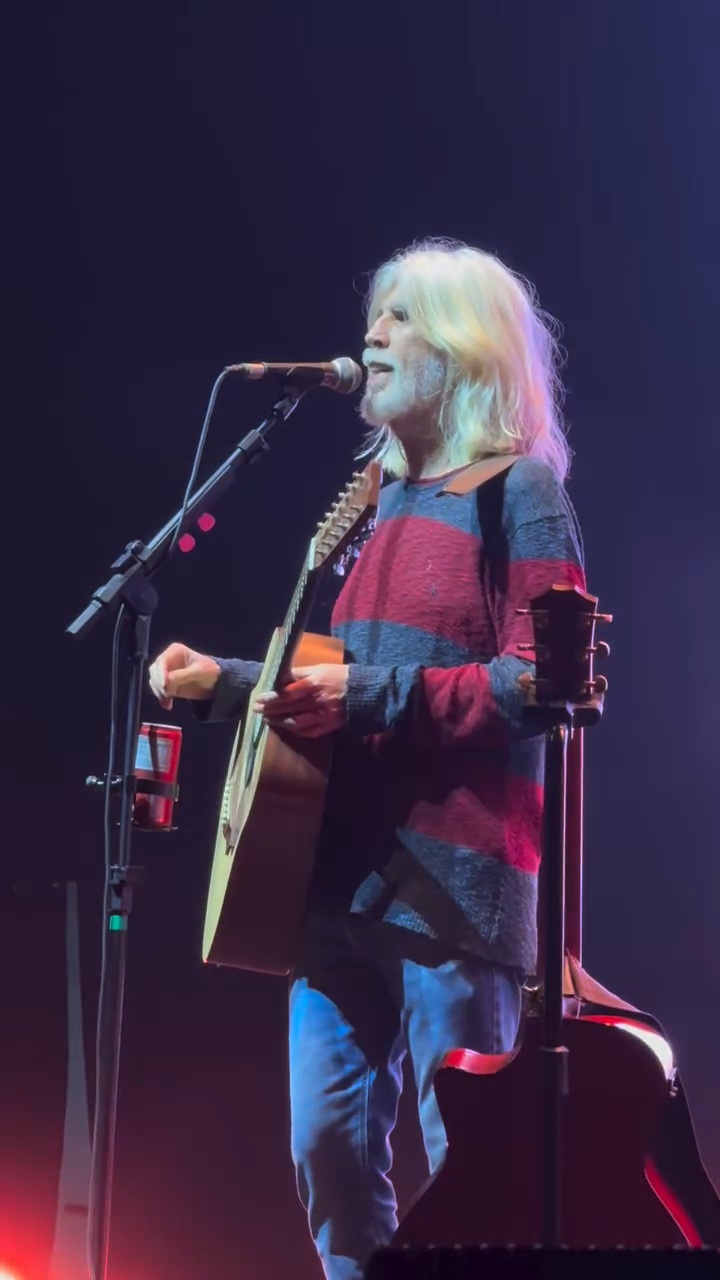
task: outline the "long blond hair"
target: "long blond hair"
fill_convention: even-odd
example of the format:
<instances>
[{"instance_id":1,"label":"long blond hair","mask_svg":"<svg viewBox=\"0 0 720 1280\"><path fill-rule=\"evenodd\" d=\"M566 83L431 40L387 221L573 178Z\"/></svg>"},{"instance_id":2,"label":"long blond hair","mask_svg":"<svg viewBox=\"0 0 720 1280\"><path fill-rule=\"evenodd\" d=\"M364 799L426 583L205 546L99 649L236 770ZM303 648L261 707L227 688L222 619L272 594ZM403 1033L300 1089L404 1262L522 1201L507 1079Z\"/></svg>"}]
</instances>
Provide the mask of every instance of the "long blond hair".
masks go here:
<instances>
[{"instance_id":1,"label":"long blond hair","mask_svg":"<svg viewBox=\"0 0 720 1280\"><path fill-rule=\"evenodd\" d=\"M562 387L558 371L561 361L557 322L540 308L534 287L495 256L457 241L429 238L397 253L372 276L366 307L368 324L372 324L385 294L398 284L409 315L426 341L445 357L447 371L439 423L449 468L460 467L488 454L530 455L545 462L562 481L568 473L570 454L561 419ZM380 459L386 472L399 477L407 474L407 462L401 444L387 425L372 430L362 451Z\"/></svg>"}]
</instances>

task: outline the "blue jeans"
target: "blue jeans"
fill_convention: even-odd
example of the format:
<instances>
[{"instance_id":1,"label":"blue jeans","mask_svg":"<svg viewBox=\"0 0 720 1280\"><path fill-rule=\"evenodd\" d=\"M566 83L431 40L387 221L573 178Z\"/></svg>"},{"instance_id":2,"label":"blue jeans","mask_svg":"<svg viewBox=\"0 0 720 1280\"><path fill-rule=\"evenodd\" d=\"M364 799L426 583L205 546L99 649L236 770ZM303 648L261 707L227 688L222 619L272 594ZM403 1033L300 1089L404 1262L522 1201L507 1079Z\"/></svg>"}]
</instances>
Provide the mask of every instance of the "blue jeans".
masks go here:
<instances>
[{"instance_id":1,"label":"blue jeans","mask_svg":"<svg viewBox=\"0 0 720 1280\"><path fill-rule=\"evenodd\" d=\"M409 1051L418 1093L419 1116L430 1172L435 1172L445 1153L446 1138L432 1084L436 1064L449 1049L460 1047L491 1053L508 1051L515 1042L521 1012L521 982L517 972L450 949L406 930L354 916L308 923L290 991L289 1051L290 1055L291 1147L299 1194L308 1214L310 1228L327 1280L358 1280L373 1249L389 1242L397 1226L397 1203L389 1174L392 1162L390 1136L395 1125L402 1082L402 1060Z\"/></svg>"}]
</instances>

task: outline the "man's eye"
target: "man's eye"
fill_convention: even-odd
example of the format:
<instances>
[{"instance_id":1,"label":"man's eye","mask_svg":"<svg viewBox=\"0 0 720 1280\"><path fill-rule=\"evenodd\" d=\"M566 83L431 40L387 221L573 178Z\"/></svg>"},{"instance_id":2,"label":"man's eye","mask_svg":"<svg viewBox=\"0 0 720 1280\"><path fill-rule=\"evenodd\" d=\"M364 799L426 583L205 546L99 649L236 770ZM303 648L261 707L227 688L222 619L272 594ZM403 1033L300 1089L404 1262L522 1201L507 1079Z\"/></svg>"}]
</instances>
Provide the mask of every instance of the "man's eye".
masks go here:
<instances>
[{"instance_id":1,"label":"man's eye","mask_svg":"<svg viewBox=\"0 0 720 1280\"><path fill-rule=\"evenodd\" d=\"M404 308L400 307L396 307L392 309L392 313L393 317L399 321L403 321L407 320L407 313Z\"/></svg>"}]
</instances>

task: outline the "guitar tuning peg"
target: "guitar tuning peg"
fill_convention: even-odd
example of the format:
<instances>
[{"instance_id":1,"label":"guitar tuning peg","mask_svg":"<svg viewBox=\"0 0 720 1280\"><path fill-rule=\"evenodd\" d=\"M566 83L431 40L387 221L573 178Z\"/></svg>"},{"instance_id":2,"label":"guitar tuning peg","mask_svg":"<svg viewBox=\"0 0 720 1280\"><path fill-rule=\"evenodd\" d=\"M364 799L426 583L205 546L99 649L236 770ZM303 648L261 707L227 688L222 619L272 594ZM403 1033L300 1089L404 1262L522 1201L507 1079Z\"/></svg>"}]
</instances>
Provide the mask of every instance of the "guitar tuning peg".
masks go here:
<instances>
[{"instance_id":1,"label":"guitar tuning peg","mask_svg":"<svg viewBox=\"0 0 720 1280\"><path fill-rule=\"evenodd\" d=\"M608 681L604 676L600 675L595 678L591 685L592 691L598 694L604 694L608 688Z\"/></svg>"},{"instance_id":2,"label":"guitar tuning peg","mask_svg":"<svg viewBox=\"0 0 720 1280\"><path fill-rule=\"evenodd\" d=\"M601 614L595 613L591 615L592 620L595 621L607 623L612 623L613 619L613 615L609 614Z\"/></svg>"},{"instance_id":3,"label":"guitar tuning peg","mask_svg":"<svg viewBox=\"0 0 720 1280\"><path fill-rule=\"evenodd\" d=\"M610 656L610 648L609 644L603 641L600 641L594 646L590 648L590 652L605 658Z\"/></svg>"}]
</instances>

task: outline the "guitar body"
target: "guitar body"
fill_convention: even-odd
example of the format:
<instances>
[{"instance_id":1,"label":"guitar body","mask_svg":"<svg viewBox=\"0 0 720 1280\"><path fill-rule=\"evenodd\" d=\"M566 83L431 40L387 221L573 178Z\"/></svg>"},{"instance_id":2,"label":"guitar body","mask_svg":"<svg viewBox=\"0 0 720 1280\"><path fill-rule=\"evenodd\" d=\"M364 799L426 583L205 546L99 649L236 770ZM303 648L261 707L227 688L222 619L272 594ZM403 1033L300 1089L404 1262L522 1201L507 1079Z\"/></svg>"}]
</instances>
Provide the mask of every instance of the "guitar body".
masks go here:
<instances>
[{"instance_id":1,"label":"guitar body","mask_svg":"<svg viewBox=\"0 0 720 1280\"><path fill-rule=\"evenodd\" d=\"M565 1019L563 1036L570 1055L570 1089L563 1114L561 1156L563 1243L571 1247L666 1247L699 1242L687 1209L665 1187L648 1159L671 1097L665 1064L673 1062L669 1047L660 1035L644 1031L652 1046L630 1029L639 1025L628 1019L611 1026L582 1017ZM524 1043L509 1054L493 1056L458 1050L445 1057L434 1083L449 1142L446 1160L402 1219L393 1245L477 1245L533 1247L543 1236L544 1063L539 1045L541 1028L537 1016L526 1019Z\"/></svg>"},{"instance_id":2,"label":"guitar body","mask_svg":"<svg viewBox=\"0 0 720 1280\"><path fill-rule=\"evenodd\" d=\"M297 934L303 915L322 817L332 749L330 735L311 740L286 736L270 728L259 715L250 713L237 732L230 760L214 851L205 919L202 956L209 963L283 975L291 968ZM343 662L343 643L332 638L304 632L294 651L293 666ZM283 628L277 629L271 642L255 693L273 686L266 673L277 667L277 649L284 644Z\"/></svg>"},{"instance_id":3,"label":"guitar body","mask_svg":"<svg viewBox=\"0 0 720 1280\"><path fill-rule=\"evenodd\" d=\"M287 974L293 965L323 814L332 747L331 735L310 739L272 730L261 715L250 712L237 730L226 779L213 854L201 952L204 962L273 974ZM344 647L340 640L307 632L306 628L320 576L333 564L341 566L357 553L358 539L369 531L377 510L382 473L379 462L371 461L362 473L357 472L316 528L283 623L272 635L260 679L248 702L260 691L279 690L290 678L293 667L343 663Z\"/></svg>"}]
</instances>

